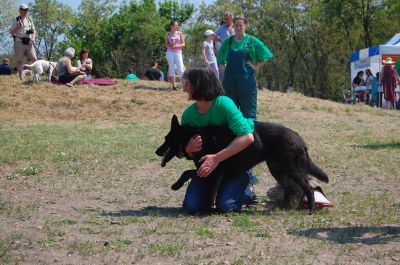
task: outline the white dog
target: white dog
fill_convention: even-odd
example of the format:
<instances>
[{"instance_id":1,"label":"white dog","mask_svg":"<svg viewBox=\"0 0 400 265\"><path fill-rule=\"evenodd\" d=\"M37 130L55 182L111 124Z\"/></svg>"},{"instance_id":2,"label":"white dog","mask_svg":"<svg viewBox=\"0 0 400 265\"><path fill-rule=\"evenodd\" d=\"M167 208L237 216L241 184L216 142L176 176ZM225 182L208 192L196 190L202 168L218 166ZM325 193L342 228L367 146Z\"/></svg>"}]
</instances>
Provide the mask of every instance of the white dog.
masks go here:
<instances>
[{"instance_id":1,"label":"white dog","mask_svg":"<svg viewBox=\"0 0 400 265\"><path fill-rule=\"evenodd\" d=\"M32 70L33 74L33 81L35 82L39 82L40 78L40 76L44 73L46 73L48 75L48 79L50 83L53 70L57 68L56 67L57 63L44 60L38 60L33 63L29 65L30 64L26 64L22 66L25 67L26 67Z\"/></svg>"}]
</instances>

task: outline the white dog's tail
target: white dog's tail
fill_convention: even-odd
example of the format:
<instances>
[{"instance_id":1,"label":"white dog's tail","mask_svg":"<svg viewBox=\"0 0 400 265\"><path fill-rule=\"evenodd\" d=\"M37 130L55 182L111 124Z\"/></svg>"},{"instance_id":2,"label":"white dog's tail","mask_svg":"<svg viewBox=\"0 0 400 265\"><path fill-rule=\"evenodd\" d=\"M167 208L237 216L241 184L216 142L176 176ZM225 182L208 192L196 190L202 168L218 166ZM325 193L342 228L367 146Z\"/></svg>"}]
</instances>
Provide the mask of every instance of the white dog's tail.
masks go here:
<instances>
[{"instance_id":1,"label":"white dog's tail","mask_svg":"<svg viewBox=\"0 0 400 265\"><path fill-rule=\"evenodd\" d=\"M36 61L29 65L30 64L24 64L23 67L26 67L31 68L35 66L38 61L39 60Z\"/></svg>"}]
</instances>

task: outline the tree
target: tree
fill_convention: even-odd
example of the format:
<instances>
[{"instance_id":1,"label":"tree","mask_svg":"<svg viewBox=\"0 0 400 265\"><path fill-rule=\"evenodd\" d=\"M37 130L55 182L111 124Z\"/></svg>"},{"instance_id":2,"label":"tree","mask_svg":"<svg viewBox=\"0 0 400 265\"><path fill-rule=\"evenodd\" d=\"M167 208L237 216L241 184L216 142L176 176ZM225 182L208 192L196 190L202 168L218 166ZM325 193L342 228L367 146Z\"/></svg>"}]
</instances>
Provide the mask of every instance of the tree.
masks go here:
<instances>
[{"instance_id":1,"label":"tree","mask_svg":"<svg viewBox=\"0 0 400 265\"><path fill-rule=\"evenodd\" d=\"M12 20L15 19L17 13L16 10L17 10L15 4L13 0L1 0L0 3L0 37L1 41L0 50L0 54L6 53L7 54L11 52L12 46L12 40L11 35L9 30L10 30Z\"/></svg>"},{"instance_id":2,"label":"tree","mask_svg":"<svg viewBox=\"0 0 400 265\"><path fill-rule=\"evenodd\" d=\"M31 12L37 33L36 42L36 46L46 59L51 60L54 55L54 50L56 46L60 39L64 38L69 28L72 21L72 15L73 13L71 8L61 3L56 0L35 0L31 8Z\"/></svg>"},{"instance_id":3,"label":"tree","mask_svg":"<svg viewBox=\"0 0 400 265\"><path fill-rule=\"evenodd\" d=\"M72 24L70 29L68 33L68 44L73 47L77 49L90 48L101 28L102 23L106 20L114 13L115 13L117 0L82 0L77 12L74 16Z\"/></svg>"},{"instance_id":4,"label":"tree","mask_svg":"<svg viewBox=\"0 0 400 265\"><path fill-rule=\"evenodd\" d=\"M160 2L159 4L158 13L163 17L170 21L175 20L173 21L177 21L181 24L182 24L189 19L194 12L194 5L187 2L183 2L180 4L175 0L165 0L164 2Z\"/></svg>"},{"instance_id":5,"label":"tree","mask_svg":"<svg viewBox=\"0 0 400 265\"><path fill-rule=\"evenodd\" d=\"M98 66L97 71L101 75L124 77L129 68L135 69L138 74L142 74L152 60L159 60L164 57L164 45L165 27L168 23L166 18L158 15L156 4L151 0L146 0L140 3L131 2L129 6L123 6L120 11L101 23L101 28L92 46L92 54Z\"/></svg>"}]
</instances>

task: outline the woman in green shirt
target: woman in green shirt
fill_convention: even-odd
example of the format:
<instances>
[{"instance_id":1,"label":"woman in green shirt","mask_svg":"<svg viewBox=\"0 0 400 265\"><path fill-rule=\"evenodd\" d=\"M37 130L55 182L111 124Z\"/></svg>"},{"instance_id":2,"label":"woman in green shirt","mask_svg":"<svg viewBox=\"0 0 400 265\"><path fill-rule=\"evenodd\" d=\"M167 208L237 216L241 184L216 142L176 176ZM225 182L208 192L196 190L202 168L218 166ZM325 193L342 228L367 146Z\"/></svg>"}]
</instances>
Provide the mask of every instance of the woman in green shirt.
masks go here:
<instances>
[{"instance_id":1,"label":"woman in green shirt","mask_svg":"<svg viewBox=\"0 0 400 265\"><path fill-rule=\"evenodd\" d=\"M267 59L271 59L273 55L269 49L262 41L255 37L245 33L245 30L247 26L247 20L242 17L236 17L234 20L234 25L236 34L226 39L222 44L217 56L217 62L222 68L226 65L222 82L226 95L232 99L246 118L256 119L257 105L257 98L256 81L254 75L255 71L261 67Z\"/></svg>"},{"instance_id":2,"label":"woman in green shirt","mask_svg":"<svg viewBox=\"0 0 400 265\"><path fill-rule=\"evenodd\" d=\"M199 127L212 126L228 126L237 137L224 149L215 154L210 154L205 156L200 160L204 161L197 171L197 176L193 177L187 189L183 205L184 210L190 214L203 213L209 212L212 208L215 199L217 210L221 212L240 211L242 206L253 199L251 194L245 191L249 186L249 175L245 172L234 177L228 178L222 181L217 190L213 190L213 180L208 178L209 174L223 161L243 150L254 141L253 133L254 129L254 125L253 120L244 118L242 114L230 98L223 96L224 92L219 81L213 72L207 68L195 68L185 73L183 77L183 89L188 95L188 100L194 100L195 102L187 107L183 113L181 121L182 125L187 125ZM185 149L188 154L200 151L202 146L202 140L200 136L196 134L189 142Z\"/></svg>"}]
</instances>

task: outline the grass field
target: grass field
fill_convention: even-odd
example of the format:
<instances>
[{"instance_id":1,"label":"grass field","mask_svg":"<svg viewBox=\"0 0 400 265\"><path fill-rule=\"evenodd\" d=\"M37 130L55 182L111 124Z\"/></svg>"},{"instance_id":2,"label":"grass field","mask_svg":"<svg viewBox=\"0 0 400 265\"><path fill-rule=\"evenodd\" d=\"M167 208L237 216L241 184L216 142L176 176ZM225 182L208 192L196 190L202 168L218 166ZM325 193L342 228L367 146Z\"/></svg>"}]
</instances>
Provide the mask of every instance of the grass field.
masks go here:
<instances>
[{"instance_id":1,"label":"grass field","mask_svg":"<svg viewBox=\"0 0 400 265\"><path fill-rule=\"evenodd\" d=\"M363 105L353 106L305 97L295 93L289 94L259 91L258 119L280 123L297 131L307 141L312 159L329 174L331 183L322 186L329 200L335 204L334 208L320 210L310 217L303 211L285 211L263 207L234 214L202 216L188 216L180 209L185 190L173 191L169 188L183 170L194 167L190 161L174 159L164 168L160 168L160 160L154 153L168 131L172 114L180 114L188 103L186 95L181 91L169 91L167 84L142 81L131 82L120 80L116 86L104 87L86 85L70 88L43 83L35 84L22 83L14 77L0 77L0 264L400 264L400 111L373 109ZM266 201L265 191L275 183L264 164L254 168L259 181L255 188L262 201Z\"/></svg>"}]
</instances>

